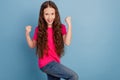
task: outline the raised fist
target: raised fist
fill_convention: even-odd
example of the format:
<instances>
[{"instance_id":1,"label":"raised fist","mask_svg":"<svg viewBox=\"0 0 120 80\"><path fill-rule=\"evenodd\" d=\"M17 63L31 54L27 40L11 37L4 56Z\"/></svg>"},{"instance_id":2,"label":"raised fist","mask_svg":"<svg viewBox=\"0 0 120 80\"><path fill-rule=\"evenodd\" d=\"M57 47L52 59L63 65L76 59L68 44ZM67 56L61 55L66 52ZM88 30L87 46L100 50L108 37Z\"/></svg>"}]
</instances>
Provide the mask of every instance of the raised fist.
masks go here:
<instances>
[{"instance_id":1,"label":"raised fist","mask_svg":"<svg viewBox=\"0 0 120 80\"><path fill-rule=\"evenodd\" d=\"M66 23L69 25L71 25L71 17L69 16L65 18Z\"/></svg>"},{"instance_id":2,"label":"raised fist","mask_svg":"<svg viewBox=\"0 0 120 80\"><path fill-rule=\"evenodd\" d=\"M26 32L28 33L32 32L31 31L32 26L26 26Z\"/></svg>"}]
</instances>

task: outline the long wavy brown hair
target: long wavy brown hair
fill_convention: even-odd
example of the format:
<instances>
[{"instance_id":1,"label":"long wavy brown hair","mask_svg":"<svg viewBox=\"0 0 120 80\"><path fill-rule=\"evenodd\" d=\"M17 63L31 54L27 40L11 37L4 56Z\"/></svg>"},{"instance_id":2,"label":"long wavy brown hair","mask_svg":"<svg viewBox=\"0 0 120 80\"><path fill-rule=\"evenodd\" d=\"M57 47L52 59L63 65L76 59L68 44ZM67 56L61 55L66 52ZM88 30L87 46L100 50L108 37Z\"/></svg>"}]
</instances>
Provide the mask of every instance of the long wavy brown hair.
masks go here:
<instances>
[{"instance_id":1,"label":"long wavy brown hair","mask_svg":"<svg viewBox=\"0 0 120 80\"><path fill-rule=\"evenodd\" d=\"M58 56L61 57L63 55L64 51L64 44L61 30L62 26L61 28L61 22L59 12L57 7L54 2L50 1L48 1L44 2L41 6L39 15L38 26L38 33L37 48L37 53L40 58L41 58L45 55L44 54L48 52L47 37L48 36L47 31L48 26L47 23L44 18L44 9L48 7L54 8L55 10L55 17L54 21L52 25L53 33L53 40L55 44L55 49L57 50L55 50Z\"/></svg>"}]
</instances>

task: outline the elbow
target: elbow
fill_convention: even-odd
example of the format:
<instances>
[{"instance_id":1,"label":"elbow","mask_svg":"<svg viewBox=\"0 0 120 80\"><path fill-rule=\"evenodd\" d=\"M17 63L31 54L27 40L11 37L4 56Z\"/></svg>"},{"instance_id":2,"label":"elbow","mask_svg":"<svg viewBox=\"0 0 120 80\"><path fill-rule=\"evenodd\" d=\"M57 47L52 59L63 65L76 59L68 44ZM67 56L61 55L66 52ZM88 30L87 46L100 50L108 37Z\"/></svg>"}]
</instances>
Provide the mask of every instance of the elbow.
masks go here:
<instances>
[{"instance_id":1,"label":"elbow","mask_svg":"<svg viewBox=\"0 0 120 80\"><path fill-rule=\"evenodd\" d=\"M32 49L35 47L32 46L28 46Z\"/></svg>"},{"instance_id":2,"label":"elbow","mask_svg":"<svg viewBox=\"0 0 120 80\"><path fill-rule=\"evenodd\" d=\"M29 45L29 47L33 49L34 48L36 47L32 45Z\"/></svg>"},{"instance_id":3,"label":"elbow","mask_svg":"<svg viewBox=\"0 0 120 80\"><path fill-rule=\"evenodd\" d=\"M66 46L70 46L71 43L70 42L66 42L65 44Z\"/></svg>"},{"instance_id":4,"label":"elbow","mask_svg":"<svg viewBox=\"0 0 120 80\"><path fill-rule=\"evenodd\" d=\"M35 48L36 46L36 44L34 43L30 43L29 46L31 48Z\"/></svg>"}]
</instances>

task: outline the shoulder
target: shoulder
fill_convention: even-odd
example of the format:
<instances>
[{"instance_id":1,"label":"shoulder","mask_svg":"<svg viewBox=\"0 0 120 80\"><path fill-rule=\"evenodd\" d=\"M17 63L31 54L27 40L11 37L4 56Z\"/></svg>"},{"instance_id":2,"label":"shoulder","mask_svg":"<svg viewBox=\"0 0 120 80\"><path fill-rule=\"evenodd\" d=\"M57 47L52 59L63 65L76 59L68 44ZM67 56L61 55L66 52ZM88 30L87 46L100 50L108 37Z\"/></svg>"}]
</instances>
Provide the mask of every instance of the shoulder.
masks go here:
<instances>
[{"instance_id":1,"label":"shoulder","mask_svg":"<svg viewBox=\"0 0 120 80\"><path fill-rule=\"evenodd\" d=\"M66 34L66 26L63 24L61 24L61 30L63 35Z\"/></svg>"},{"instance_id":2,"label":"shoulder","mask_svg":"<svg viewBox=\"0 0 120 80\"><path fill-rule=\"evenodd\" d=\"M62 30L66 30L66 26L63 24L61 24L61 28Z\"/></svg>"},{"instance_id":3,"label":"shoulder","mask_svg":"<svg viewBox=\"0 0 120 80\"><path fill-rule=\"evenodd\" d=\"M61 24L61 28L65 28L66 26L63 24Z\"/></svg>"},{"instance_id":4,"label":"shoulder","mask_svg":"<svg viewBox=\"0 0 120 80\"><path fill-rule=\"evenodd\" d=\"M38 32L38 26L36 26L34 30L36 31L34 32Z\"/></svg>"},{"instance_id":5,"label":"shoulder","mask_svg":"<svg viewBox=\"0 0 120 80\"><path fill-rule=\"evenodd\" d=\"M63 24L61 24L61 29L65 29L66 31L66 26Z\"/></svg>"},{"instance_id":6,"label":"shoulder","mask_svg":"<svg viewBox=\"0 0 120 80\"><path fill-rule=\"evenodd\" d=\"M35 30L38 30L38 26L37 27L36 25Z\"/></svg>"}]
</instances>

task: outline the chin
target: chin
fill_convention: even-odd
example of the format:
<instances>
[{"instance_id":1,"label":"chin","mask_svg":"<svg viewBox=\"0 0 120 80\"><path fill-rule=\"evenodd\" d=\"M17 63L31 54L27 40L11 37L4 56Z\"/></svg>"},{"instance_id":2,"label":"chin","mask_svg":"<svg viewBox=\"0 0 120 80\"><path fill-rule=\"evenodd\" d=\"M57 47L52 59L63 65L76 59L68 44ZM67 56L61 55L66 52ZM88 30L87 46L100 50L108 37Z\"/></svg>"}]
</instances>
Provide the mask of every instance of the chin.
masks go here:
<instances>
[{"instance_id":1,"label":"chin","mask_svg":"<svg viewBox=\"0 0 120 80\"><path fill-rule=\"evenodd\" d=\"M48 25L52 25L54 23L52 22L53 23L48 23Z\"/></svg>"}]
</instances>

